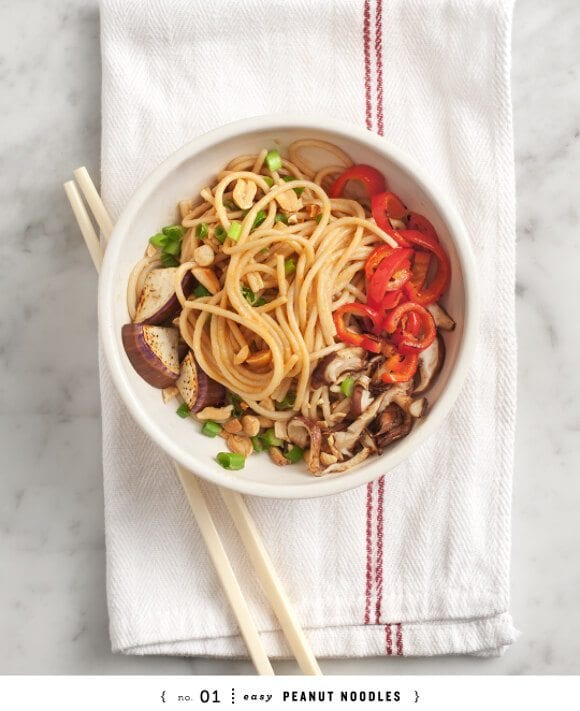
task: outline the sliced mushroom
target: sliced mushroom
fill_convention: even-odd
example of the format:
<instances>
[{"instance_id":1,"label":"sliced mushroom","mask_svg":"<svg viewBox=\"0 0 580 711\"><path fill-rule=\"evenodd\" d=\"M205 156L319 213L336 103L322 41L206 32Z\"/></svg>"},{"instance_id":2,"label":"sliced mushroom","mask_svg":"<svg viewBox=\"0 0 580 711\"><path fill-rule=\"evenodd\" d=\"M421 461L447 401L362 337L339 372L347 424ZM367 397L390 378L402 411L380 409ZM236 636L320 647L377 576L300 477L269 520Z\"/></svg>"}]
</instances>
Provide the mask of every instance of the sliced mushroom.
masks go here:
<instances>
[{"instance_id":1,"label":"sliced mushroom","mask_svg":"<svg viewBox=\"0 0 580 711\"><path fill-rule=\"evenodd\" d=\"M362 370L365 364L365 350L357 347L352 347L333 352L320 361L314 370L311 377L311 385L315 390L325 384L336 383L344 373Z\"/></svg>"},{"instance_id":2,"label":"sliced mushroom","mask_svg":"<svg viewBox=\"0 0 580 711\"><path fill-rule=\"evenodd\" d=\"M325 475L330 473L343 472L356 466L368 458L370 450L366 448L363 448L355 455L349 459L342 462L335 463L329 466L321 472L321 475Z\"/></svg>"},{"instance_id":3,"label":"sliced mushroom","mask_svg":"<svg viewBox=\"0 0 580 711\"><path fill-rule=\"evenodd\" d=\"M315 475L321 470L320 455L322 440L322 434L320 426L313 420L306 417L299 416L290 420L287 424L287 432L288 438L302 449L309 447L307 462L309 471Z\"/></svg>"},{"instance_id":4,"label":"sliced mushroom","mask_svg":"<svg viewBox=\"0 0 580 711\"><path fill-rule=\"evenodd\" d=\"M175 383L185 403L191 412L195 413L209 406L219 406L225 401L226 393L225 388L207 375L201 368L190 351L185 357L181 365L179 377Z\"/></svg>"},{"instance_id":5,"label":"sliced mushroom","mask_svg":"<svg viewBox=\"0 0 580 711\"><path fill-rule=\"evenodd\" d=\"M176 316L180 309L180 305L175 292L174 286L177 267L154 269L148 273L136 307L134 322L152 325L157 325L169 321ZM182 289L187 297L194 285L194 276L188 271L184 276L182 282Z\"/></svg>"},{"instance_id":6,"label":"sliced mushroom","mask_svg":"<svg viewBox=\"0 0 580 711\"><path fill-rule=\"evenodd\" d=\"M433 384L443 365L445 357L445 345L442 337L438 333L437 337L429 347L420 353L418 360L418 366L415 378L415 383L414 394L420 394L426 392Z\"/></svg>"},{"instance_id":7,"label":"sliced mushroom","mask_svg":"<svg viewBox=\"0 0 580 711\"><path fill-rule=\"evenodd\" d=\"M363 414L373 401L373 397L367 388L360 382L354 386L349 413L353 418L357 418Z\"/></svg>"},{"instance_id":8,"label":"sliced mushroom","mask_svg":"<svg viewBox=\"0 0 580 711\"><path fill-rule=\"evenodd\" d=\"M427 306L427 310L431 313L437 327L443 330L452 331L455 327L455 322L439 303L434 303Z\"/></svg>"},{"instance_id":9,"label":"sliced mushroom","mask_svg":"<svg viewBox=\"0 0 580 711\"><path fill-rule=\"evenodd\" d=\"M362 433L375 418L382 407L383 403L389 394L389 392L379 395L363 413L353 422L345 430L334 433L334 445L343 455L349 455L357 444Z\"/></svg>"},{"instance_id":10,"label":"sliced mushroom","mask_svg":"<svg viewBox=\"0 0 580 711\"><path fill-rule=\"evenodd\" d=\"M375 441L380 452L394 441L401 439L408 435L412 429L413 421L412 416L401 408L396 403L392 403L378 416L376 424L378 430L375 434Z\"/></svg>"}]
</instances>

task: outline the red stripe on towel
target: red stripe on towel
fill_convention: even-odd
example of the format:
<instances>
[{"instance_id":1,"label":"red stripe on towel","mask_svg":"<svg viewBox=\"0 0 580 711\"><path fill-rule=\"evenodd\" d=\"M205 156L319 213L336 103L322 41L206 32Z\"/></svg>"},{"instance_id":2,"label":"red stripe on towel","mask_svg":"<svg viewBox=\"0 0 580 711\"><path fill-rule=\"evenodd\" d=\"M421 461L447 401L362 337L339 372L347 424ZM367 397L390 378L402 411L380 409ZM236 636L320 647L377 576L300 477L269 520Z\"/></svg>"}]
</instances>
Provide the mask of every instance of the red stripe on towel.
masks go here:
<instances>
[{"instance_id":1,"label":"red stripe on towel","mask_svg":"<svg viewBox=\"0 0 580 711\"><path fill-rule=\"evenodd\" d=\"M365 602L365 615L364 620L365 624L370 624L370 618L371 599L372 583L372 526L373 504L373 482L367 484L366 512L366 579Z\"/></svg>"},{"instance_id":2,"label":"red stripe on towel","mask_svg":"<svg viewBox=\"0 0 580 711\"><path fill-rule=\"evenodd\" d=\"M397 656L403 656L403 639L402 626L399 622L396 626L396 636Z\"/></svg>"},{"instance_id":3,"label":"red stripe on towel","mask_svg":"<svg viewBox=\"0 0 580 711\"><path fill-rule=\"evenodd\" d=\"M392 637L391 626L389 625L385 625L385 632L386 640L385 638L386 650L386 655L390 656L391 654L392 656Z\"/></svg>"},{"instance_id":4,"label":"red stripe on towel","mask_svg":"<svg viewBox=\"0 0 580 711\"><path fill-rule=\"evenodd\" d=\"M383 588L383 515L384 493L384 475L378 479L377 510L376 560L375 575L376 601L375 610L375 620L376 624L380 624Z\"/></svg>"},{"instance_id":5,"label":"red stripe on towel","mask_svg":"<svg viewBox=\"0 0 580 711\"><path fill-rule=\"evenodd\" d=\"M375 30L375 55L377 78L376 82L377 86L376 112L377 120L377 131L380 136L384 135L383 95L383 68L382 45L382 0L377 0L376 7Z\"/></svg>"},{"instance_id":6,"label":"red stripe on towel","mask_svg":"<svg viewBox=\"0 0 580 711\"><path fill-rule=\"evenodd\" d=\"M364 51L365 77L365 108L366 128L372 131L372 115L371 92L371 68L370 45L370 0L365 0L364 7L363 37Z\"/></svg>"}]
</instances>

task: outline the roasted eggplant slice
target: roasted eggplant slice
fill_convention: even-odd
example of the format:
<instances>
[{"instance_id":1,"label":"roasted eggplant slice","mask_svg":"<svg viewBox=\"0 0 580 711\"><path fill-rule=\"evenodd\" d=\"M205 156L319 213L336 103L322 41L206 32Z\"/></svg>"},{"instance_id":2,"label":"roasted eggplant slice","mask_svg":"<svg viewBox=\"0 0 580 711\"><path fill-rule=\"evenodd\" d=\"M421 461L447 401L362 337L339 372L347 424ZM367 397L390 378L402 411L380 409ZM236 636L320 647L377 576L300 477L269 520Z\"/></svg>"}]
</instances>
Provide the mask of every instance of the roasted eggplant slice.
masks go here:
<instances>
[{"instance_id":1,"label":"roasted eggplant slice","mask_svg":"<svg viewBox=\"0 0 580 711\"><path fill-rule=\"evenodd\" d=\"M159 325L171 320L179 313L180 305L176 295L174 287L177 267L153 269L147 276L137 304L134 322L155 325ZM182 282L182 287L186 297L190 293L196 280L189 270L184 276Z\"/></svg>"},{"instance_id":2,"label":"roasted eggplant slice","mask_svg":"<svg viewBox=\"0 0 580 711\"><path fill-rule=\"evenodd\" d=\"M177 329L143 324L125 324L122 328L122 340L127 355L134 368L145 381L154 387L162 389L174 385L179 376L178 345L179 335Z\"/></svg>"},{"instance_id":3,"label":"roasted eggplant slice","mask_svg":"<svg viewBox=\"0 0 580 711\"><path fill-rule=\"evenodd\" d=\"M209 406L218 407L225 402L226 393L225 388L207 375L197 363L191 350L183 360L176 384L182 398L191 412L195 413Z\"/></svg>"}]
</instances>

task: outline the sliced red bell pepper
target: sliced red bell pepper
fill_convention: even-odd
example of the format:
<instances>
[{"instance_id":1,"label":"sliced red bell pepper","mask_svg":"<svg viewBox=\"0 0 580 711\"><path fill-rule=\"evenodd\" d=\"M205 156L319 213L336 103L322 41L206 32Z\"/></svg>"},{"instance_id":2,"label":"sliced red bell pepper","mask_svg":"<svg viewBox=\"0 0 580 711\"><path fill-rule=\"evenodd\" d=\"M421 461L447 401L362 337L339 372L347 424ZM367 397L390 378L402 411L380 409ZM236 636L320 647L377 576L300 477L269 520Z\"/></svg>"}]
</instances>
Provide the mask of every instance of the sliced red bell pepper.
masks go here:
<instances>
[{"instance_id":1,"label":"sliced red bell pepper","mask_svg":"<svg viewBox=\"0 0 580 711\"><path fill-rule=\"evenodd\" d=\"M384 297L387 292L400 290L411 277L411 259L413 255L413 250L401 248L397 248L392 250L391 254L383 258L367 285L367 300L368 304L375 308L380 305Z\"/></svg>"},{"instance_id":2,"label":"sliced red bell pepper","mask_svg":"<svg viewBox=\"0 0 580 711\"><path fill-rule=\"evenodd\" d=\"M423 288L428 276L432 258L431 253L420 250L415 251L412 267L412 275L411 280L416 290L419 290Z\"/></svg>"},{"instance_id":3,"label":"sliced red bell pepper","mask_svg":"<svg viewBox=\"0 0 580 711\"><path fill-rule=\"evenodd\" d=\"M383 354L387 357L381 368L381 379L386 383L406 382L412 379L416 372L418 365L418 353L402 353L392 344L387 344L383 349Z\"/></svg>"},{"instance_id":4,"label":"sliced red bell pepper","mask_svg":"<svg viewBox=\"0 0 580 711\"><path fill-rule=\"evenodd\" d=\"M410 301L423 305L427 305L437 301L448 288L451 275L451 267L448 255L440 244L432 237L415 230L405 230L400 232L404 238L416 248L429 252L437 261L437 269L435 274L427 285L414 284L413 280L408 280L403 287Z\"/></svg>"},{"instance_id":5,"label":"sliced red bell pepper","mask_svg":"<svg viewBox=\"0 0 580 711\"><path fill-rule=\"evenodd\" d=\"M431 345L436 338L436 326L432 315L421 305L411 302L407 302L398 306L388 314L384 322L384 330L391 335L391 339L401 353L418 353Z\"/></svg>"},{"instance_id":6,"label":"sliced red bell pepper","mask_svg":"<svg viewBox=\"0 0 580 711\"><path fill-rule=\"evenodd\" d=\"M373 325L373 329L380 323L381 319L379 313L374 309L367 305L359 303L349 303L341 306L334 312L333 316L338 338L345 343L361 347L373 353L377 353L381 352L382 342L375 334L367 332L358 333L346 326L345 317L349 314L370 319Z\"/></svg>"},{"instance_id":7,"label":"sliced red bell pepper","mask_svg":"<svg viewBox=\"0 0 580 711\"><path fill-rule=\"evenodd\" d=\"M374 196L371 203L371 209L373 217L378 227L393 238L401 246L408 247L409 243L401 235L401 231L394 229L390 223L389 218L401 220L406 216L406 208L398 196L391 192L384 192Z\"/></svg>"},{"instance_id":8,"label":"sliced red bell pepper","mask_svg":"<svg viewBox=\"0 0 580 711\"><path fill-rule=\"evenodd\" d=\"M352 166L346 170L336 179L331 188L329 194L331 198L337 198L342 197L345 188L348 182L355 181L362 183L370 200L377 194L386 190L386 182L383 174L371 166L364 164L358 164Z\"/></svg>"},{"instance_id":9,"label":"sliced red bell pepper","mask_svg":"<svg viewBox=\"0 0 580 711\"><path fill-rule=\"evenodd\" d=\"M438 241L439 241L437 233L430 221L424 216L418 213L413 212L409 212L406 223L407 229L416 230Z\"/></svg>"},{"instance_id":10,"label":"sliced red bell pepper","mask_svg":"<svg viewBox=\"0 0 580 711\"><path fill-rule=\"evenodd\" d=\"M390 255L395 248L387 244L383 244L372 251L365 263L365 275L367 283L369 283L376 270L384 258Z\"/></svg>"}]
</instances>

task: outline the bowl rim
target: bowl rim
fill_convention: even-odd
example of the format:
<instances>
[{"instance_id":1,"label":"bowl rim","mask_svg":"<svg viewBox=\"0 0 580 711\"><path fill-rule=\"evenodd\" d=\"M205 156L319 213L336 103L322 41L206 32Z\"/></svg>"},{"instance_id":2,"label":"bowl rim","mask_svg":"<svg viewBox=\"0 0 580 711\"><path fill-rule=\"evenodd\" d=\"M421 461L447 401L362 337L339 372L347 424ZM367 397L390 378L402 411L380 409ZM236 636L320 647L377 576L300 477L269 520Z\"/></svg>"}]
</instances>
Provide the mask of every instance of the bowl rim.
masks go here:
<instances>
[{"instance_id":1,"label":"bowl rim","mask_svg":"<svg viewBox=\"0 0 580 711\"><path fill-rule=\"evenodd\" d=\"M180 147L155 168L135 190L118 220L109 239L99 280L98 309L99 333L104 353L115 387L137 424L161 449L186 469L217 485L245 494L280 499L297 499L314 498L344 492L370 482L389 472L404 461L437 430L459 395L473 360L479 327L479 295L475 260L466 229L454 206L443 191L433 190L426 174L408 155L382 137L358 126L316 115L268 114L238 120L221 126L199 136ZM271 484L234 477L224 469L223 477L218 476L199 458L192 453L187 456L171 437L166 436L141 405L123 369L121 349L116 346L113 319L114 268L129 226L138 212L144 198L176 168L195 154L235 136L262 130L279 131L290 130L326 132L362 143L371 150L386 156L413 179L437 208L449 229L463 273L465 322L455 364L444 389L437 400L437 408L409 437L404 439L381 468L382 457L377 457L372 466L331 477L319 477L316 484Z\"/></svg>"}]
</instances>

